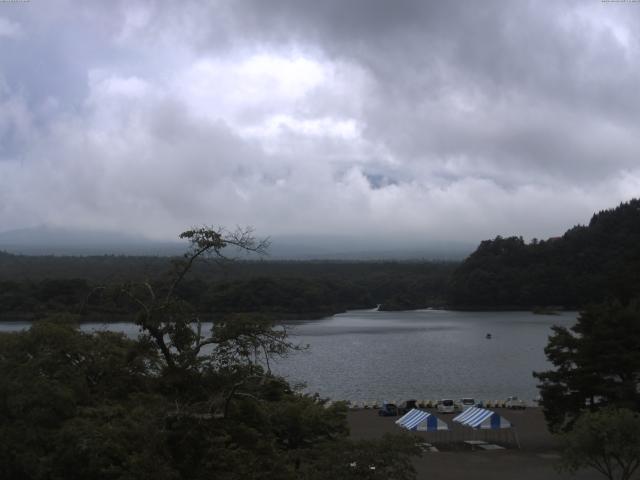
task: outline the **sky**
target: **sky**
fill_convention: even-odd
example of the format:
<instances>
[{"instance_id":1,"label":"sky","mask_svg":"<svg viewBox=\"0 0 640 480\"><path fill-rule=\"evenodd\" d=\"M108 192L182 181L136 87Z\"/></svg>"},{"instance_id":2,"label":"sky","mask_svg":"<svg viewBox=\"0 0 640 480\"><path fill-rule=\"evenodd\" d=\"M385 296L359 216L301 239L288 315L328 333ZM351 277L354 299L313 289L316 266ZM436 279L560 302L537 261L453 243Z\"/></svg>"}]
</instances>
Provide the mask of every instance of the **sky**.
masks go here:
<instances>
[{"instance_id":1,"label":"sky","mask_svg":"<svg viewBox=\"0 0 640 480\"><path fill-rule=\"evenodd\" d=\"M541 238L560 235L573 225L587 223L593 213L640 195L640 3L593 0L545 2L535 1L316 0L124 1L35 0L0 3L0 231L41 225L126 232L166 241L192 225L252 225L259 235L345 236L394 244L410 239L422 242L477 241L505 234Z\"/></svg>"}]
</instances>

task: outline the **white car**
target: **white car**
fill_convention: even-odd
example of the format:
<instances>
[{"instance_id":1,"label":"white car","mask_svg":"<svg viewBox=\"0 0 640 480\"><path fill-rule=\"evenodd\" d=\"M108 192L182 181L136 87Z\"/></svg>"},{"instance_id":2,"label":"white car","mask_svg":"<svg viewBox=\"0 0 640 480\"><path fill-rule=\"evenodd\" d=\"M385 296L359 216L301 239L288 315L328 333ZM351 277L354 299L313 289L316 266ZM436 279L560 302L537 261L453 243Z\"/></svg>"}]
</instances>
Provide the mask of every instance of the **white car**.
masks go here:
<instances>
[{"instance_id":1,"label":"white car","mask_svg":"<svg viewBox=\"0 0 640 480\"><path fill-rule=\"evenodd\" d=\"M460 407L462 411L464 411L472 407L476 406L476 401L472 398L463 398L461 399L460 400Z\"/></svg>"},{"instance_id":2,"label":"white car","mask_svg":"<svg viewBox=\"0 0 640 480\"><path fill-rule=\"evenodd\" d=\"M526 405L524 401L520 399L516 396L510 396L512 397L508 397L505 403L505 408L514 409L525 409Z\"/></svg>"},{"instance_id":3,"label":"white car","mask_svg":"<svg viewBox=\"0 0 640 480\"><path fill-rule=\"evenodd\" d=\"M453 400L449 399L442 399L437 402L437 404L436 408L439 413L455 413L455 405Z\"/></svg>"}]
</instances>

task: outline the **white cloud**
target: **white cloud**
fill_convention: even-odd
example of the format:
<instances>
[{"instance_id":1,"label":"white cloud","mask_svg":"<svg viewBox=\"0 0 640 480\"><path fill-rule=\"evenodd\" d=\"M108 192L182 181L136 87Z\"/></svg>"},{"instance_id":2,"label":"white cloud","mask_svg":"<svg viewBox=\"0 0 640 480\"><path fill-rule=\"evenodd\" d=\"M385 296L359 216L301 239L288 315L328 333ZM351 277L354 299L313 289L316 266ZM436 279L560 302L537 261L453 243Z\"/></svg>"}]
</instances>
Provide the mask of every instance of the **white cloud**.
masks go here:
<instances>
[{"instance_id":1,"label":"white cloud","mask_svg":"<svg viewBox=\"0 0 640 480\"><path fill-rule=\"evenodd\" d=\"M245 123L254 124L259 122L273 111L294 111L297 102L303 99L309 92L323 84L327 73L325 65L311 59L298 56L290 57L272 54L255 54L240 58L230 57L214 58L208 57L199 59L170 79L171 94L182 101L196 114L208 119L221 119L238 126Z\"/></svg>"},{"instance_id":2,"label":"white cloud","mask_svg":"<svg viewBox=\"0 0 640 480\"><path fill-rule=\"evenodd\" d=\"M3 17L0 17L0 37L17 38L21 37L23 34L23 30L20 24Z\"/></svg>"},{"instance_id":3,"label":"white cloud","mask_svg":"<svg viewBox=\"0 0 640 480\"><path fill-rule=\"evenodd\" d=\"M640 108L636 94L640 68L627 58L638 51L638 38L630 20L608 12L598 21L593 9L573 10L577 4L530 11L529 7L490 3L488 13L478 18L472 10L416 2L414 15L404 15L382 1L364 12L337 2L302 10L295 4L279 0L272 15L249 3L220 2L213 6L189 2L168 11L158 2L119 2L113 14L89 3L81 18L89 22L105 19L93 37L88 27L58 11L54 21L22 16L20 22L0 19L0 36L8 24L30 34L45 23L62 37L48 36L50 45L23 35L28 54L43 61L38 70L3 50L0 57L14 68L2 72L7 79L0 98L0 215L3 230L38 223L129 230L167 239L191 224L252 224L264 235L287 233L364 235L392 239L407 238L478 240L496 235L553 236L597 211L639 194L640 176L637 166L640 143L636 121ZM83 55L61 55L85 41ZM59 77L42 77L42 71L61 72Z\"/></svg>"}]
</instances>

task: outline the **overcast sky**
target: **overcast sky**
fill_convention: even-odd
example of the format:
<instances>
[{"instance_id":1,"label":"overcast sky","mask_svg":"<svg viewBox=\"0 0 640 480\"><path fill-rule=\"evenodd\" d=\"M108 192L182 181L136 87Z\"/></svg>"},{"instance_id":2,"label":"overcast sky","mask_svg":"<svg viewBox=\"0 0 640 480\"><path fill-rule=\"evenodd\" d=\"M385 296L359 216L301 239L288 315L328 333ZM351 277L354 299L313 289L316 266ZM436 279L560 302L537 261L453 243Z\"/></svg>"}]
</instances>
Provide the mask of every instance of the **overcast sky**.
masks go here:
<instances>
[{"instance_id":1,"label":"overcast sky","mask_svg":"<svg viewBox=\"0 0 640 480\"><path fill-rule=\"evenodd\" d=\"M253 225L259 234L358 235L395 239L476 241L500 234L543 238L563 233L568 227L588 221L592 213L640 194L640 2L567 1L283 0L225 1L124 1L32 0L28 2L0 2L0 230L43 225L130 231L168 240L190 225Z\"/></svg>"}]
</instances>

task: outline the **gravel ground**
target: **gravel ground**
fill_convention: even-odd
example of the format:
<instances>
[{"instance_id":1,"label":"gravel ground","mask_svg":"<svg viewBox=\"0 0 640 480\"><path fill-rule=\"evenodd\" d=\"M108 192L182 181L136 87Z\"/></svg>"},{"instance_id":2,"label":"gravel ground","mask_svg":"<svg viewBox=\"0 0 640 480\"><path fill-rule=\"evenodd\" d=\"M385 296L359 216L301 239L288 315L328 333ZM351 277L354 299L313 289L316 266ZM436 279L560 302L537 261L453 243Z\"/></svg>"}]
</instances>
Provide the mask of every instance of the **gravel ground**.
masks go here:
<instances>
[{"instance_id":1,"label":"gravel ground","mask_svg":"<svg viewBox=\"0 0 640 480\"><path fill-rule=\"evenodd\" d=\"M438 414L439 418L447 422L453 429L451 433L415 433L425 442L431 443L440 448L439 452L425 453L422 458L416 458L415 464L419 479L440 480L460 479L487 480L517 479L522 480L545 480L576 479L595 480L604 478L594 470L585 470L574 476L556 471L556 466L559 456L559 444L556 438L548 432L542 413L537 407L524 410L493 409L509 420L516 428L521 449L517 448L514 435L504 432L475 432L470 429L451 424L452 415ZM349 411L348 418L352 439L368 439L379 438L385 433L399 433L404 431L395 425L395 420L399 417L379 417L376 410L365 409ZM508 448L503 450L491 451L473 451L462 441L471 439L485 440ZM634 478L640 478L637 474Z\"/></svg>"}]
</instances>

